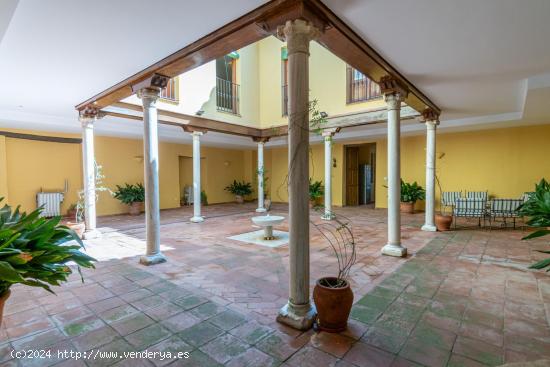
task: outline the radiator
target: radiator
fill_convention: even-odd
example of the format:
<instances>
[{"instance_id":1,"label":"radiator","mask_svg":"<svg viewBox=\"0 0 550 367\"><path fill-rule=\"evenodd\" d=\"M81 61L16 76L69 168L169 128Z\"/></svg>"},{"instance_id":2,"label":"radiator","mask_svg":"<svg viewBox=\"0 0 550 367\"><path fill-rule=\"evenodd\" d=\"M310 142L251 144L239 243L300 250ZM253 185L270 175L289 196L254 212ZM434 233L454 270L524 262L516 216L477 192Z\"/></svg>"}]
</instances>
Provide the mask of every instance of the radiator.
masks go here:
<instances>
[{"instance_id":1,"label":"radiator","mask_svg":"<svg viewBox=\"0 0 550 367\"><path fill-rule=\"evenodd\" d=\"M37 207L42 207L44 208L40 216L43 217L48 217L59 216L61 213L61 204L64 198L64 194L60 192L38 192L36 198L37 196Z\"/></svg>"}]
</instances>

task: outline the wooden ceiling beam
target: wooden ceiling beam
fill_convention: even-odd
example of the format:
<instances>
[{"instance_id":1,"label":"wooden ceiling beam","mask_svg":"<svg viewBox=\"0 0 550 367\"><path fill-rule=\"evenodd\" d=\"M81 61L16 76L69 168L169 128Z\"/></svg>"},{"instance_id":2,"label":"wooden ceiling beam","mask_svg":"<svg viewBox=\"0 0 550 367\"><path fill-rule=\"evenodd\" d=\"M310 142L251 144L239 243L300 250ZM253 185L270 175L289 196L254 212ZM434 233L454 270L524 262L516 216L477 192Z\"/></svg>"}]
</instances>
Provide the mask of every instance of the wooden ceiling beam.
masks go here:
<instances>
[{"instance_id":1,"label":"wooden ceiling beam","mask_svg":"<svg viewBox=\"0 0 550 367\"><path fill-rule=\"evenodd\" d=\"M420 113L428 108L439 114L440 110L433 102L385 60L358 35L319 0L272 0L180 50L132 76L76 106L79 111L89 106L104 108L122 100L133 94L132 86L141 83L156 73L168 77L174 77L262 39L275 33L278 26L292 19L303 19L313 23L322 31L317 41L338 57L376 82L380 82L383 77L391 77L396 79L408 89L409 93L405 102Z\"/></svg>"}]
</instances>

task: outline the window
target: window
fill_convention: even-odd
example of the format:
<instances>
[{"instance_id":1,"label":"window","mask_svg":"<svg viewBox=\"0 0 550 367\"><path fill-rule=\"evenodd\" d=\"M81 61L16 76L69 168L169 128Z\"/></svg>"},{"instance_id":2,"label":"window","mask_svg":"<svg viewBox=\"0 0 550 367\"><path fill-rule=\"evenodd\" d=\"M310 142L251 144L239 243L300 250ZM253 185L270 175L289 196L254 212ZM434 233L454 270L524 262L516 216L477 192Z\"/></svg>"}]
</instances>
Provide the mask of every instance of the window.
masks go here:
<instances>
[{"instance_id":1,"label":"window","mask_svg":"<svg viewBox=\"0 0 550 367\"><path fill-rule=\"evenodd\" d=\"M166 87L161 90L160 98L166 101L174 103L178 103L179 101L179 77L173 77L175 78L170 78Z\"/></svg>"},{"instance_id":2,"label":"window","mask_svg":"<svg viewBox=\"0 0 550 367\"><path fill-rule=\"evenodd\" d=\"M218 110L228 112L235 114L239 114L239 98L240 86L236 82L236 66L238 54L235 52L216 60L216 104Z\"/></svg>"},{"instance_id":3,"label":"window","mask_svg":"<svg viewBox=\"0 0 550 367\"><path fill-rule=\"evenodd\" d=\"M282 46L281 51L281 77L282 85L281 89L282 111L282 116L288 116L288 61L287 48Z\"/></svg>"},{"instance_id":4,"label":"window","mask_svg":"<svg viewBox=\"0 0 550 367\"><path fill-rule=\"evenodd\" d=\"M381 97L381 93L378 84L372 81L359 71L355 69L348 65L346 70L347 96L347 104L358 102L365 101Z\"/></svg>"}]
</instances>

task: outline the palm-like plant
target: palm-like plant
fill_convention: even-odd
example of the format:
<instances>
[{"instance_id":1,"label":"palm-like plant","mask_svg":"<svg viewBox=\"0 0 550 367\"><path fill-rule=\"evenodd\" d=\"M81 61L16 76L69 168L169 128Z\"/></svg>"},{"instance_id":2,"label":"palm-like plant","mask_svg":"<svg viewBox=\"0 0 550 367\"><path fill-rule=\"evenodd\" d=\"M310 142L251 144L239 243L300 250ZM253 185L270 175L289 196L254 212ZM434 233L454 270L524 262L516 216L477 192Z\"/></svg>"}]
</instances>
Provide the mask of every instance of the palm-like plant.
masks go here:
<instances>
[{"instance_id":1,"label":"palm-like plant","mask_svg":"<svg viewBox=\"0 0 550 367\"><path fill-rule=\"evenodd\" d=\"M39 208L27 214L20 211L18 206L14 211L10 206L6 205L0 209L0 296L5 295L13 284L22 284L37 287L41 287L52 293L50 286L58 286L65 281L72 272L69 263L75 263L80 274L80 267L93 268L93 263L97 260L79 251L84 245L75 232L65 226L59 225L61 217L55 217L50 219L38 217L43 209ZM72 245L67 242L75 240Z\"/></svg>"},{"instance_id":2,"label":"palm-like plant","mask_svg":"<svg viewBox=\"0 0 550 367\"><path fill-rule=\"evenodd\" d=\"M310 177L309 182L309 196L310 200L316 200L323 196L323 191L324 189L322 185L322 181L313 181Z\"/></svg>"},{"instance_id":3,"label":"palm-like plant","mask_svg":"<svg viewBox=\"0 0 550 367\"><path fill-rule=\"evenodd\" d=\"M525 240L545 236L550 234L549 226L550 228L550 185L544 178L535 186L535 192L531 194L527 200L519 209L519 214L529 218L526 224L539 229L522 238ZM550 258L548 258L531 265L530 268L541 269L548 267L548 271L550 271ZM540 252L550 254L550 251L541 251Z\"/></svg>"},{"instance_id":4,"label":"palm-like plant","mask_svg":"<svg viewBox=\"0 0 550 367\"><path fill-rule=\"evenodd\" d=\"M425 200L425 189L418 185L416 181L411 184L401 180L401 202L406 203L414 203L419 200Z\"/></svg>"},{"instance_id":5,"label":"palm-like plant","mask_svg":"<svg viewBox=\"0 0 550 367\"><path fill-rule=\"evenodd\" d=\"M117 190L114 193L114 197L119 200L123 203L129 205L135 202L144 202L145 198L145 190L142 184L138 183L134 185L135 184L130 184L126 183L124 187L118 185L116 186Z\"/></svg>"}]
</instances>

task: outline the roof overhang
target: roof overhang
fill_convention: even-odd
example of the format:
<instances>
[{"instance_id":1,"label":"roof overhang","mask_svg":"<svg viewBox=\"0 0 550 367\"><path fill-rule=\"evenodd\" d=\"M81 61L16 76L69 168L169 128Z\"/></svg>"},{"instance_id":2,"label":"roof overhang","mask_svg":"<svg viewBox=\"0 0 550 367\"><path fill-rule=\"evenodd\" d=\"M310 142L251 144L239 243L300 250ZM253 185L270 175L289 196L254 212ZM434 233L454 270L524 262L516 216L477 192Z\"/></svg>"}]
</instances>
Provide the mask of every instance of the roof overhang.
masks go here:
<instances>
[{"instance_id":1,"label":"roof overhang","mask_svg":"<svg viewBox=\"0 0 550 367\"><path fill-rule=\"evenodd\" d=\"M317 41L337 56L376 82L380 82L383 77L391 77L407 88L409 92L405 101L407 105L420 113L429 108L439 114L440 110L435 104L394 67L383 58L325 5L319 0L273 0L261 6L154 64L98 94L77 105L76 109L80 111L90 107L102 109L116 103L133 94L132 86L141 83L155 74L174 77L222 56L276 33L277 27L292 19L304 19L314 24L323 31Z\"/></svg>"}]
</instances>

